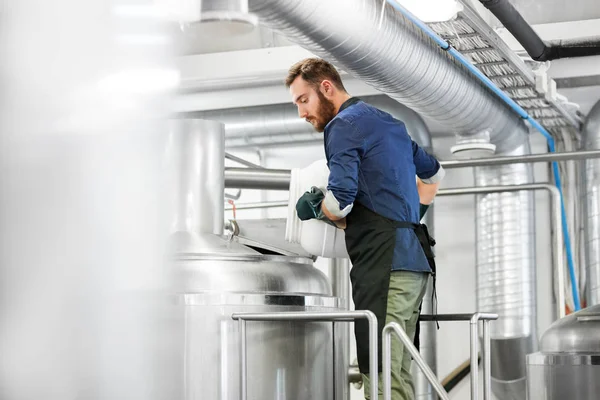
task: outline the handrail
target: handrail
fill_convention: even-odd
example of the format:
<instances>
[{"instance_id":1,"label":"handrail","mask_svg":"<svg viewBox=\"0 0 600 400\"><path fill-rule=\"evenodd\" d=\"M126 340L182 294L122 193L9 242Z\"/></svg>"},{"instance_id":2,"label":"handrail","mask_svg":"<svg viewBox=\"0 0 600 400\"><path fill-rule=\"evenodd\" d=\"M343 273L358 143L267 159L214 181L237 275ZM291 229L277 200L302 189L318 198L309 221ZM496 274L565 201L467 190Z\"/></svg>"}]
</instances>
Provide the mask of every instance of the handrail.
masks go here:
<instances>
[{"instance_id":1,"label":"handrail","mask_svg":"<svg viewBox=\"0 0 600 400\"><path fill-rule=\"evenodd\" d=\"M238 320L240 328L240 352L241 356L240 377L240 400L247 400L247 381L246 336L246 321L329 321L334 323L339 321L347 322L354 321L358 319L367 319L369 324L369 363L371 380L372 384L370 389L371 399L378 399L378 363L377 356L378 350L377 335L377 317L371 311L365 310L359 310L355 311L329 312L307 312L303 311L289 312L247 313L232 313L232 320Z\"/></svg>"},{"instance_id":2,"label":"handrail","mask_svg":"<svg viewBox=\"0 0 600 400\"><path fill-rule=\"evenodd\" d=\"M434 315L424 314L420 316L421 321L470 321L470 329L471 399L476 400L478 395L478 322L483 320L483 335L484 347L483 356L484 388L483 396L484 400L491 400L491 358L489 321L498 319L498 315L491 313L478 313L471 314L440 314ZM419 352L401 327L396 322L391 322L384 327L382 356L383 360L383 386L384 400L391 400L391 336L392 332L398 336L426 377L438 394L443 400L448 399L448 394L440 383L435 375L420 356Z\"/></svg>"},{"instance_id":3,"label":"handrail","mask_svg":"<svg viewBox=\"0 0 600 400\"><path fill-rule=\"evenodd\" d=\"M425 362L416 348L408 336L398 323L391 322L383 328L383 347L382 351L383 363L383 400L391 400L391 332L395 333L404 345L411 355L413 359L417 364L442 400L449 400L448 394L438 381L434 373Z\"/></svg>"},{"instance_id":4,"label":"handrail","mask_svg":"<svg viewBox=\"0 0 600 400\"><path fill-rule=\"evenodd\" d=\"M438 197L449 196L479 194L502 193L506 192L533 191L546 190L550 193L552 217L550 221L551 230L554 234L554 239L553 246L554 254L553 267L556 273L558 289L557 302L557 320L565 316L565 281L564 270L566 269L564 263L563 232L560 228L561 224L561 211L560 194L558 190L555 186L548 183L531 183L533 184L509 185L485 186L456 188L440 189L437 195ZM288 201L271 201L273 202L245 203L236 205L236 209L268 208L273 207L284 207L288 206Z\"/></svg>"}]
</instances>

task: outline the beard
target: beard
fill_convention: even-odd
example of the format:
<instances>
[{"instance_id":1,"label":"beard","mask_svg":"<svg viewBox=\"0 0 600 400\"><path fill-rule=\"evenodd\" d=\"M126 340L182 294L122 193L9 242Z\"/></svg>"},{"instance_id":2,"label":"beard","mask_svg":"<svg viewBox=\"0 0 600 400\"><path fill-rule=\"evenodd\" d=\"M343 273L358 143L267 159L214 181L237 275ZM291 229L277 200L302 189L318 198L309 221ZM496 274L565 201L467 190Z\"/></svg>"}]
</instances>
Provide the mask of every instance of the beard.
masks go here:
<instances>
[{"instance_id":1,"label":"beard","mask_svg":"<svg viewBox=\"0 0 600 400\"><path fill-rule=\"evenodd\" d=\"M317 93L319 100L318 114L315 116L307 118L307 119L313 126L317 132L323 132L326 126L336 115L334 103L329 100L317 89Z\"/></svg>"}]
</instances>

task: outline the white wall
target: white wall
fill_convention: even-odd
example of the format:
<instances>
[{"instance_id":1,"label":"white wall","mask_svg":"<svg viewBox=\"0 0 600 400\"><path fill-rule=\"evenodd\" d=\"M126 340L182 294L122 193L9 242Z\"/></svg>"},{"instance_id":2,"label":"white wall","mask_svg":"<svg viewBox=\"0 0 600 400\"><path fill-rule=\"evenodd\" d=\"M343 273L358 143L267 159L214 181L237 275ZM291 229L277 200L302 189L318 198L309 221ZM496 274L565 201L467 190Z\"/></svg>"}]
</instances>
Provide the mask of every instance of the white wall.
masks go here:
<instances>
[{"instance_id":1,"label":"white wall","mask_svg":"<svg viewBox=\"0 0 600 400\"><path fill-rule=\"evenodd\" d=\"M474 222L475 196L438 197L435 202L435 229L438 276L437 286L439 302L438 313L468 313L476 311L475 280L475 226ZM553 316L553 303L551 289L551 276L550 216L548 194L544 192L536 192L536 243L538 323L538 333L543 332L551 323ZM455 368L469 357L469 331L467 323L454 322L441 324L438 333L438 376L442 379ZM316 160L324 158L324 153L322 145L280 149L268 149L262 153L262 165L271 168L286 168L303 167ZM473 169L449 169L442 188L473 186ZM264 210L242 210L238 212L237 218L285 218L287 212L284 208ZM244 191L238 202L287 199L287 192L270 192ZM454 144L454 137L440 137L433 140L434 149L438 158L443 160L451 159L450 146ZM461 385L452 391L451 398L457 400L468 400L470 396L469 382L467 378ZM546 164L535 164L535 180L542 183L548 180L547 168ZM531 139L533 152L546 152L544 138L534 134ZM260 162L257 152L234 152L239 156L255 162ZM326 273L327 261L319 258L316 265ZM362 399L362 391L352 390L352 400ZM351 358L355 359L355 352Z\"/></svg>"}]
</instances>

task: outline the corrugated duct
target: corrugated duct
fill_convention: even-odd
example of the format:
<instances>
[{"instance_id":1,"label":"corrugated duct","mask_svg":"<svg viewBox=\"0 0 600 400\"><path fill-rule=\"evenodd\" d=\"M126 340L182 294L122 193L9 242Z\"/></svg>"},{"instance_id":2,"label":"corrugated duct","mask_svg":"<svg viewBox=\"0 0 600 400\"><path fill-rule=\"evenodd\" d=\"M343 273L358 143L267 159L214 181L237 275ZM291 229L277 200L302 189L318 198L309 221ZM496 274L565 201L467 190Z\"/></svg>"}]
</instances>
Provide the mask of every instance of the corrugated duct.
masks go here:
<instances>
[{"instance_id":1,"label":"corrugated duct","mask_svg":"<svg viewBox=\"0 0 600 400\"><path fill-rule=\"evenodd\" d=\"M593 305L600 304L600 159L585 160L585 170L583 175L585 191L584 205L585 207L584 217L585 249L587 269L587 283L588 306ZM589 113L583 128L583 142L585 150L600 149L600 100L593 107Z\"/></svg>"}]
</instances>

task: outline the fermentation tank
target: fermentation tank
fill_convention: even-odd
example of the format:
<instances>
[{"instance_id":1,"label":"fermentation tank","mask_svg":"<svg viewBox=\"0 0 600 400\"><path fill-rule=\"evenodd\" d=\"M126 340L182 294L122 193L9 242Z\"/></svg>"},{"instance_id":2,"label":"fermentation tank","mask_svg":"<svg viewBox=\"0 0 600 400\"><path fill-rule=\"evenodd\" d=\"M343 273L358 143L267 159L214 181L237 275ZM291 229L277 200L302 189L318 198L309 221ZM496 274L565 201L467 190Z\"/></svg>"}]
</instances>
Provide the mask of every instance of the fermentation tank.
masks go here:
<instances>
[{"instance_id":1,"label":"fermentation tank","mask_svg":"<svg viewBox=\"0 0 600 400\"><path fill-rule=\"evenodd\" d=\"M185 400L231 400L240 398L240 349L238 323L230 318L233 312L313 311L336 311L339 299L331 296L331 287L325 275L315 268L311 258L266 254L242 245L234 239L220 235L223 231L224 141L223 125L214 121L192 120L174 120L171 126L165 153L166 205L171 211L169 244L170 254L169 270L176 296L176 306L183 315L184 325L182 339ZM334 351L332 322L247 322L248 400L334 399Z\"/></svg>"},{"instance_id":2,"label":"fermentation tank","mask_svg":"<svg viewBox=\"0 0 600 400\"><path fill-rule=\"evenodd\" d=\"M540 352L529 355L527 359L527 372L528 400L591 400L600 398L600 304L585 309L556 321L543 335L540 344Z\"/></svg>"}]
</instances>

